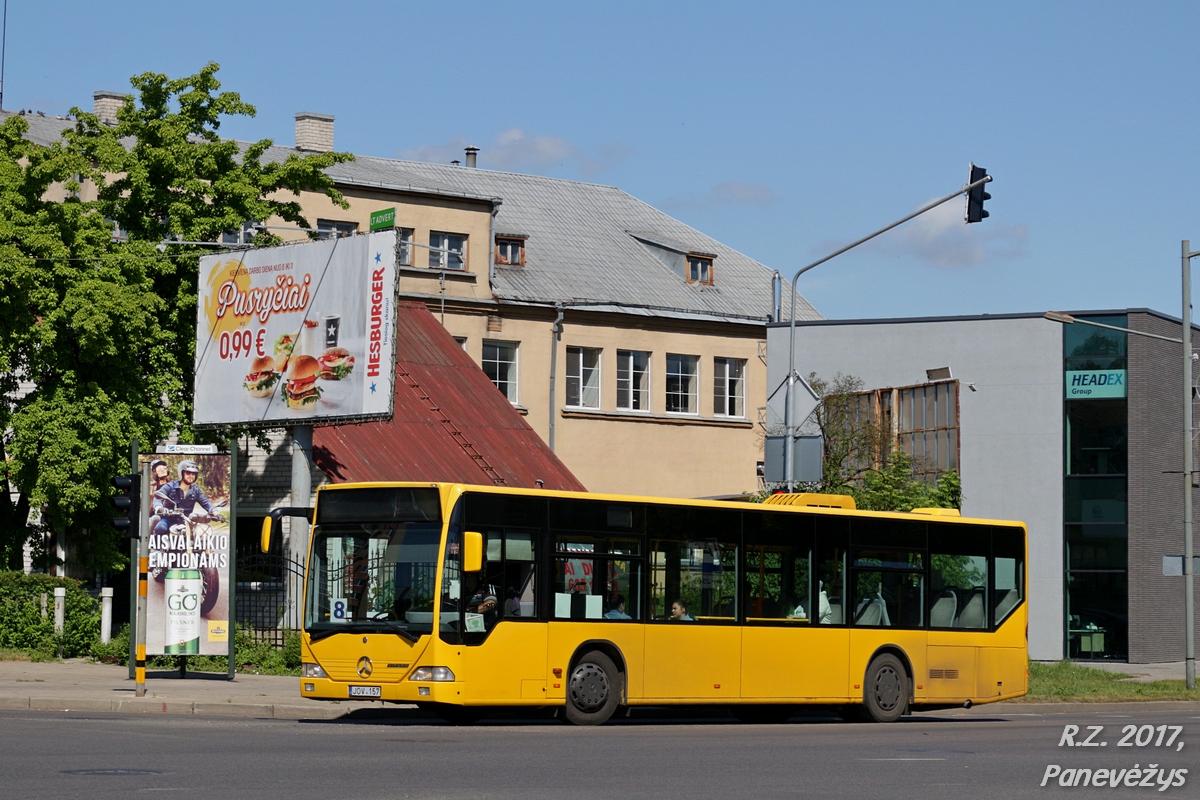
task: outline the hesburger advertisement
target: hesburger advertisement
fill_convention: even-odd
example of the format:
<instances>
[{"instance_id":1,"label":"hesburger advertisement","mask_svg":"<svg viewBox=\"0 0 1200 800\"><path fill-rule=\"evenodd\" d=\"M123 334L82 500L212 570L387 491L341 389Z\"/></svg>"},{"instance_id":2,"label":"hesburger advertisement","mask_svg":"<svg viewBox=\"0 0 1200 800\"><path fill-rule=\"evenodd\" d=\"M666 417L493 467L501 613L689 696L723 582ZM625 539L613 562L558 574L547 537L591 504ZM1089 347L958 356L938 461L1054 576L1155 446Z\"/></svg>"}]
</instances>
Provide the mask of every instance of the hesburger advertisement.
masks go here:
<instances>
[{"instance_id":1,"label":"hesburger advertisement","mask_svg":"<svg viewBox=\"0 0 1200 800\"><path fill-rule=\"evenodd\" d=\"M228 253L201 258L196 351L194 425L258 423L278 425L391 415L392 405L396 275L394 231Z\"/></svg>"}]
</instances>

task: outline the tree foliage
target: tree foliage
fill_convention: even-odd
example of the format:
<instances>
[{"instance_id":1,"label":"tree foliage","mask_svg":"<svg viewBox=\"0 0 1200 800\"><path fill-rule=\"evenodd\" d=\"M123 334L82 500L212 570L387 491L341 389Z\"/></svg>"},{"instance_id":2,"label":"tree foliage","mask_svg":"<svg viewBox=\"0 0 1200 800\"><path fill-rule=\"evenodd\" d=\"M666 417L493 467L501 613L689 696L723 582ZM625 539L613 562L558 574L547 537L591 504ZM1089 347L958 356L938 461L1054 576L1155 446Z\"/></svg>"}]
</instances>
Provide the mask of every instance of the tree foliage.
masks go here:
<instances>
[{"instance_id":1,"label":"tree foliage","mask_svg":"<svg viewBox=\"0 0 1200 800\"><path fill-rule=\"evenodd\" d=\"M112 127L78 108L71 111L77 122L53 145L41 148L25 139L26 122L11 116L0 129L0 425L6 477L21 495L18 503L6 492L0 502L0 563L19 568L29 505L41 509L45 528L65 532L84 569L106 570L122 563L121 543L111 525L109 477L128 471L129 441L136 439L150 447L177 430L185 440L197 438L190 427L199 256L211 250L177 244L159 249L162 240L217 241L223 231L275 217L309 228L298 203L300 190L323 192L341 207L347 205L323 169L352 157L341 153L291 154L282 159L269 158L270 139L244 145L218 137L222 116L254 116L255 110L234 92L221 91L215 63L195 75L177 79L149 72L131 79L136 96L128 96ZM94 186L95 200L80 199Z\"/></svg>"}]
</instances>

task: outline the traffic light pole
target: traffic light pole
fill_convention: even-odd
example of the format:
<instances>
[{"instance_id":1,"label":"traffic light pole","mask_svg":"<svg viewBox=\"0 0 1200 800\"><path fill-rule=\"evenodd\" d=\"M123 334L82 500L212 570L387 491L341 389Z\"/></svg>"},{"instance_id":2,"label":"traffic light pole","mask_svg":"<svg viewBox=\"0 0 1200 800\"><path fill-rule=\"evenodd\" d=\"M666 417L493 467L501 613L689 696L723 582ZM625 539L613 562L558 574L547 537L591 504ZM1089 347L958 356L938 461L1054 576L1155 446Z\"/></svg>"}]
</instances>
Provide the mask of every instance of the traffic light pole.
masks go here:
<instances>
[{"instance_id":1,"label":"traffic light pole","mask_svg":"<svg viewBox=\"0 0 1200 800\"><path fill-rule=\"evenodd\" d=\"M992 180L985 171L972 164L970 175L975 178L977 169L984 173L981 179L975 180L957 191L922 207L916 211L798 270L791 281L791 291L788 374L785 391L785 483L789 493L795 489L794 468L794 448L797 423L793 418L794 386L797 376L795 365L795 349L797 281L802 274L886 232L951 200L971 192ZM982 199L979 206L982 210Z\"/></svg>"}]
</instances>

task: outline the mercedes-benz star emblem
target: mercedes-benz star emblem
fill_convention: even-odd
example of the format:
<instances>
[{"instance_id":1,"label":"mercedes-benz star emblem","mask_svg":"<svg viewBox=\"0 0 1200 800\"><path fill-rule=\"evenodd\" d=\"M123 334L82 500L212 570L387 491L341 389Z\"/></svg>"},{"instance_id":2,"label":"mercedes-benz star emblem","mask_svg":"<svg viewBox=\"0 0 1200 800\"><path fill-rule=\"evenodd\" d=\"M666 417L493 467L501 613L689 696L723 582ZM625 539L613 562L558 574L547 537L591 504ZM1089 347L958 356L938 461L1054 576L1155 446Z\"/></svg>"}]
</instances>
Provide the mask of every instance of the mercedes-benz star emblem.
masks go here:
<instances>
[{"instance_id":1,"label":"mercedes-benz star emblem","mask_svg":"<svg viewBox=\"0 0 1200 800\"><path fill-rule=\"evenodd\" d=\"M365 679L371 676L373 669L371 660L365 656L359 659L357 663L357 672L360 677Z\"/></svg>"}]
</instances>

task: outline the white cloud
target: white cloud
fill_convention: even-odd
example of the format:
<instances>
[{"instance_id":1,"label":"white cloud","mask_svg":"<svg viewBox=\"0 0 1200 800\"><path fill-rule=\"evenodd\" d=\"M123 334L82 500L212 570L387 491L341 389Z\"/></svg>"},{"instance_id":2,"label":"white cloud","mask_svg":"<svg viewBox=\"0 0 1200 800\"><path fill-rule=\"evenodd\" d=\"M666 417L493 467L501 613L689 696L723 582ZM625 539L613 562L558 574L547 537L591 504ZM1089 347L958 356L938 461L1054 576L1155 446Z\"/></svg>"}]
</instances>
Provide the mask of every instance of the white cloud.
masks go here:
<instances>
[{"instance_id":1,"label":"white cloud","mask_svg":"<svg viewBox=\"0 0 1200 800\"><path fill-rule=\"evenodd\" d=\"M662 203L664 210L675 211L698 211L731 206L760 206L773 203L779 198L770 187L759 184L751 184L735 181L725 181L702 192L693 192L669 198Z\"/></svg>"},{"instance_id":2,"label":"white cloud","mask_svg":"<svg viewBox=\"0 0 1200 800\"><path fill-rule=\"evenodd\" d=\"M1024 224L1004 224L992 219L969 225L964 222L964 200L950 201L867 243L864 247L878 253L913 258L938 268L951 269L970 268L992 260L1018 258L1026 256L1028 232ZM844 243L826 243L822 248L822 252L831 252L844 245Z\"/></svg>"},{"instance_id":3,"label":"white cloud","mask_svg":"<svg viewBox=\"0 0 1200 800\"><path fill-rule=\"evenodd\" d=\"M621 144L607 144L596 147L593 152L586 152L561 137L531 134L520 128L511 128L501 132L491 144L469 141L465 136L455 135L448 143L398 150L395 155L399 159L441 163L465 160L464 148L471 144L479 147L478 164L481 168L517 172L542 172L559 167L572 166L582 174L593 175L605 171L630 154L630 148Z\"/></svg>"}]
</instances>

